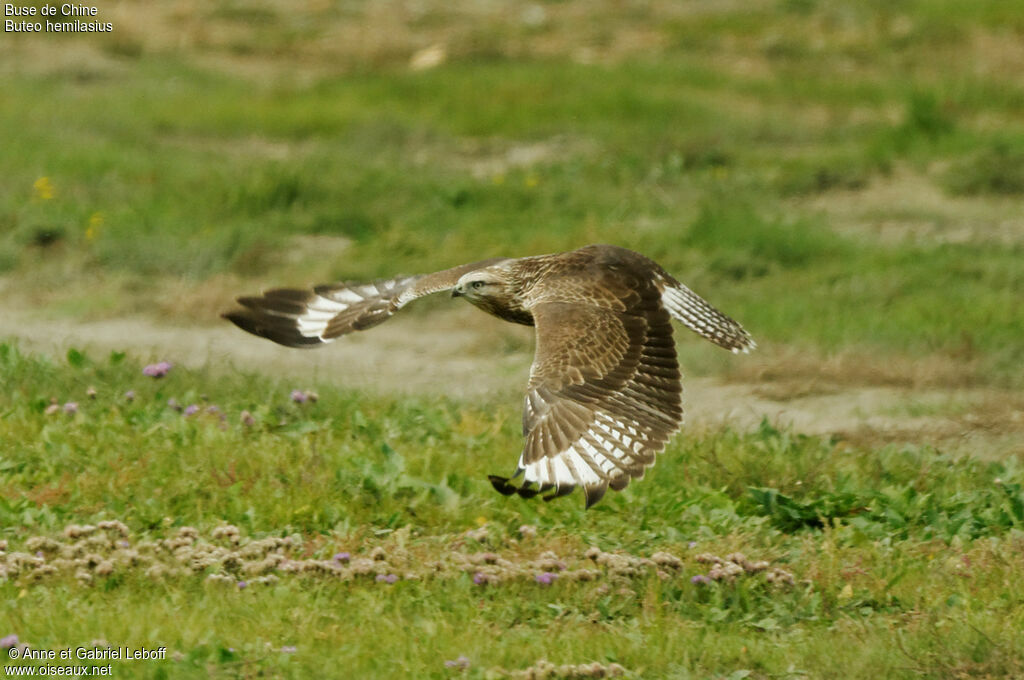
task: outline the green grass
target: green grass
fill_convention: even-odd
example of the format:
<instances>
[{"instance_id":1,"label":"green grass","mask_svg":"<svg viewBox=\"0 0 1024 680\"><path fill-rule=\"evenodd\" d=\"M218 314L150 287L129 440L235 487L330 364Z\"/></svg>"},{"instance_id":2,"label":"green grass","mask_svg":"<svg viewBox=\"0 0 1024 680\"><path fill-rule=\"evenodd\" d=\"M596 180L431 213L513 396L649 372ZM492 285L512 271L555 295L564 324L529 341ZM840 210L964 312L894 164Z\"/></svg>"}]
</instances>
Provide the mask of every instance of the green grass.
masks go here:
<instances>
[{"instance_id":1,"label":"green grass","mask_svg":"<svg viewBox=\"0 0 1024 680\"><path fill-rule=\"evenodd\" d=\"M962 122L966 116L998 115L999 103L973 98L958 103L920 85L871 95L857 78L798 95L780 90L766 97L767 82L712 74L705 65L681 55L672 60L590 67L554 62L456 64L425 73L374 71L304 86L273 84L258 87L172 61L141 59L124 79L80 83L58 77L9 79L9 95L0 106L0 125L19 130L0 162L8 181L0 192L0 265L27 286L71 298L70 307L86 307L79 284L104 272L158 280L202 280L217 273L310 283L285 256L290 238L304 233L350 238L345 256L317 265L318 277L356 279L430 270L499 254L516 256L570 249L589 242L615 242L647 253L749 325L762 341L811 343L826 352L847 347L906 354L958 352L965 344L980 348L982 380L1009 386L1022 385L1020 343L1009 341L1024 332L1021 307L1012 303L1021 287L1021 245L886 243L836 234L820 211L793 209L788 197L859 188L889 172L894 163L920 167L953 160L946 182L956 193L1015 192L1019 163L1006 141L1019 145L1022 130L1002 129L996 134ZM899 122L842 123L842 111L873 96L901 111ZM514 144L550 146L540 162L496 170ZM802 96L835 113L838 123L792 125ZM128 309L146 306L124 285L114 292ZM30 106L41 99L70 102L41 116ZM724 104L738 97L760 102L753 111ZM53 196L45 199L32 185L47 176ZM460 153L470 139L476 151Z\"/></svg>"},{"instance_id":2,"label":"green grass","mask_svg":"<svg viewBox=\"0 0 1024 680\"><path fill-rule=\"evenodd\" d=\"M119 13L115 33L86 40L14 37L0 45L5 71L0 116L0 266L5 300L69 317L128 316L143 309L188 324L205 317L196 302L267 286L419 273L497 255L528 255L611 241L648 254L751 330L768 356L863 357L900 367L922 356L964 384L1024 388L1024 246L1017 198L1023 193L1019 2L923 0L896 4L793 0L689 12L661 4L542 2L547 19L537 26L462 13L429 3L391 27L373 2L288 9L231 0L181 15ZM115 663L114 675L137 677L505 677L540 664L620 664L635 678L1006 677L1023 675L1024 461L954 455L940 447L810 437L765 423L752 431L715 429L677 436L646 479L584 513L580 497L547 504L495 495L485 474L508 474L522 443L516 402L382 397L207 368L151 380L125 355L87 356L76 350L55 364L0 343L0 540L8 541L0 584L0 633L54 650L105 640L119 647L168 647L172 660ZM738 551L794 578L768 581L768 569L702 585L690 579L711 573L705 553L723 558ZM433 70L411 71L409 54L434 42L447 45L449 60ZM725 373L726 363L684 346L690 373ZM128 531L65 536L66 527L117 519ZM307 234L335 238L334 247L289 256ZM339 551L368 561L365 573L330 563ZM680 558L677 568L643 562L661 550ZM316 403L292 403L292 389L317 389ZM239 545L213 535L224 524L239 528ZM590 545L620 556L603 561L585 557ZM269 538L288 542L247 556ZM545 586L535 576L554 570L561 576ZM468 671L444 665L465 655Z\"/></svg>"},{"instance_id":3,"label":"green grass","mask_svg":"<svg viewBox=\"0 0 1024 680\"><path fill-rule=\"evenodd\" d=\"M940 677L957 672L995 677L1021 672L1024 602L1012 584L1024 575L1024 468L1018 459L987 463L921 446L863 448L779 430L766 423L747 435L727 430L676 438L647 478L585 512L578 496L547 504L495 495L484 475L509 469L520 445L515 405L374 399L324 386L290 385L235 373L217 377L178 368L156 381L120 355L100 359L71 351L66 364L51 364L2 345L0 363L8 387L0 400L4 447L0 451L0 518L10 571L16 553L43 549L52 574L25 567L0 584L0 632L14 632L37 648L75 647L99 639L126 646L168 646L173 661L116 663L117 673L145 677L253 674L306 677L342 668L357 675L448 677L444 661L468 656L471 676L524 668L543 658L557 664L618 663L639 677L701 677L747 670L755 677L832 674L838 648L849 677ZM792 574L793 584L771 584L760 573L702 586L690 579L709 570L701 555L738 552ZM365 576L252 565L267 553L289 560L326 560L342 549L364 560L379 548L382 554ZM123 521L129 549L152 557L132 562L111 538L97 542L64 532L65 526ZM590 544L628 560L668 552L682 559L678 567L620 569L584 556ZM289 545L191 567L184 550L241 550L264 537L291 537ZM495 555L500 582L478 586L467 560L486 551ZM546 560L561 560L566 570L550 587L536 582ZM213 530L226 523L240 528L241 548L216 537ZM289 391L314 387L320 392L316 403L293 403ZM183 527L196 527L196 538L163 548ZM167 402L201 407L189 417ZM393 586L373 576L390 572L399 578ZM577 570L597 568L586 581L573 578ZM536 536L521 534L522 524L536 527ZM78 413L63 412L72 399Z\"/></svg>"}]
</instances>

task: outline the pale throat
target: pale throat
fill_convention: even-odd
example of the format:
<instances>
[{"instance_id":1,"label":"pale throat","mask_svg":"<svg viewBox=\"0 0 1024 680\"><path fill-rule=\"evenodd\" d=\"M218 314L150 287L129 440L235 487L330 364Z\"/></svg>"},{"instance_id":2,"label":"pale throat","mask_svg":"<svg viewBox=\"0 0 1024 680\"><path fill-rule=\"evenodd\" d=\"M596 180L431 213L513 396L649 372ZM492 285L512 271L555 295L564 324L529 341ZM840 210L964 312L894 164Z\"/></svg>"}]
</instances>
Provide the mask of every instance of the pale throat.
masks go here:
<instances>
[{"instance_id":1,"label":"pale throat","mask_svg":"<svg viewBox=\"0 0 1024 680\"><path fill-rule=\"evenodd\" d=\"M523 307L520 300L514 295L475 295L466 297L469 302L483 311L510 322L533 326L533 318L531 313Z\"/></svg>"}]
</instances>

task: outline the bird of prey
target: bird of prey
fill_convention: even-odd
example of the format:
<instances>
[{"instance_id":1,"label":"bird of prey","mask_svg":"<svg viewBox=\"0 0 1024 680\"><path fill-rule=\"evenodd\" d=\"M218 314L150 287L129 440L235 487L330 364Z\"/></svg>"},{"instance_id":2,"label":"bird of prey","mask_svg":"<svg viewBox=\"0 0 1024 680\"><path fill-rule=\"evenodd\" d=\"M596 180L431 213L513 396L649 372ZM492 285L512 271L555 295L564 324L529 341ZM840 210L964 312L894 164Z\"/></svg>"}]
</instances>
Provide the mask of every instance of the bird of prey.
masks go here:
<instances>
[{"instance_id":1,"label":"bird of prey","mask_svg":"<svg viewBox=\"0 0 1024 680\"><path fill-rule=\"evenodd\" d=\"M275 289L258 296L237 298L241 308L222 315L244 330L289 347L308 348L331 342L346 334L379 325L416 298L445 290L504 320L536 327L536 348L526 392L522 423L525 443L512 479L489 474L493 486L504 495L515 493L528 498L543 493L546 501L583 487L588 508L601 499L609 487L617 491L644 474L682 423L681 380L670 318L674 318L709 341L732 352L747 352L756 346L749 333L642 254L611 245L591 245L569 252L520 258L489 259L433 273L372 282L322 285L309 290ZM522 485L512 482L522 475Z\"/></svg>"}]
</instances>

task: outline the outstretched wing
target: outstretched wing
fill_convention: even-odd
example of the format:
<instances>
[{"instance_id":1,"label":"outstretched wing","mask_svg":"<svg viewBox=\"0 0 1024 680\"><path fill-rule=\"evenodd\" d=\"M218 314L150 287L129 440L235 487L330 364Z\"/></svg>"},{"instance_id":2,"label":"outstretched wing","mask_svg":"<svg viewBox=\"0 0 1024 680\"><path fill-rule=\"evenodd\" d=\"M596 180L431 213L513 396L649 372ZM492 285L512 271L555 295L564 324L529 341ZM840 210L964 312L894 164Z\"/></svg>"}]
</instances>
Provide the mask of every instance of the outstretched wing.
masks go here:
<instances>
[{"instance_id":1,"label":"outstretched wing","mask_svg":"<svg viewBox=\"0 0 1024 680\"><path fill-rule=\"evenodd\" d=\"M463 274L503 261L498 258L468 264L430 274L397 278L366 283L346 283L321 285L311 289L275 289L267 291L260 296L237 298L242 308L221 315L243 330L286 346L305 348L319 346L355 330L363 330L382 323L411 301L422 296L452 288Z\"/></svg>"},{"instance_id":2,"label":"outstretched wing","mask_svg":"<svg viewBox=\"0 0 1024 680\"><path fill-rule=\"evenodd\" d=\"M742 352L747 353L756 347L756 343L748 332L736 321L719 311L704 299L663 271L656 273L656 281L662 296L662 302L671 315L696 333L716 344L735 353Z\"/></svg>"},{"instance_id":3,"label":"outstretched wing","mask_svg":"<svg viewBox=\"0 0 1024 680\"><path fill-rule=\"evenodd\" d=\"M651 278L632 278L641 289L628 291L629 305L594 306L575 302L542 302L532 309L536 327L537 347L522 417L526 442L515 475L524 474L524 484L517 488L505 478L490 476L497 491L530 496L552 490L546 500L571 492L577 485L584 488L588 508L599 500L609 487L620 491L634 478L640 478L682 422L681 383L669 313L661 303L661 295Z\"/></svg>"}]
</instances>

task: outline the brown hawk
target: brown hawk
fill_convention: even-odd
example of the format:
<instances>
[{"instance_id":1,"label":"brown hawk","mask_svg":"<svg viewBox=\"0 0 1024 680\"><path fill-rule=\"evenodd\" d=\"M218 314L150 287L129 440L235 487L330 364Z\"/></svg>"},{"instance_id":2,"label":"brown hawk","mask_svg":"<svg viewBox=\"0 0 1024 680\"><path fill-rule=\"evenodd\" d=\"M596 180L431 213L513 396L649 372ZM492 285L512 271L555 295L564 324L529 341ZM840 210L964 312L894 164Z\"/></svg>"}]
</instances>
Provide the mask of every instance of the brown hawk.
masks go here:
<instances>
[{"instance_id":1,"label":"brown hawk","mask_svg":"<svg viewBox=\"0 0 1024 680\"><path fill-rule=\"evenodd\" d=\"M274 289L258 297L239 297L242 308L223 315L244 330L290 347L313 347L384 322L410 301L443 290L505 320L536 327L536 350L527 387L523 417L524 446L513 479L523 474L524 483L516 487L507 477L488 476L498 492L528 497L547 492L546 501L583 486L588 509L610 488L621 491L633 478L640 478L682 423L681 380L670 320L672 316L698 334L725 349L746 352L755 347L753 339L736 321L727 317L643 255L614 245L590 245L571 252L514 259L489 259L429 274L373 282L323 285L310 290Z\"/></svg>"}]
</instances>

